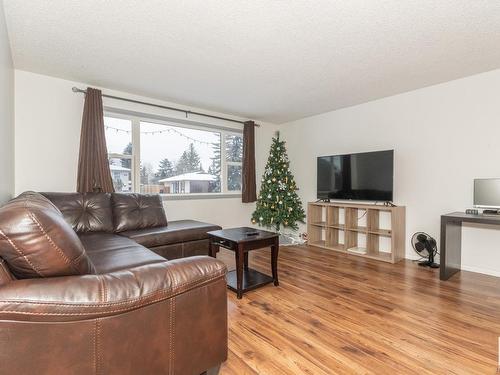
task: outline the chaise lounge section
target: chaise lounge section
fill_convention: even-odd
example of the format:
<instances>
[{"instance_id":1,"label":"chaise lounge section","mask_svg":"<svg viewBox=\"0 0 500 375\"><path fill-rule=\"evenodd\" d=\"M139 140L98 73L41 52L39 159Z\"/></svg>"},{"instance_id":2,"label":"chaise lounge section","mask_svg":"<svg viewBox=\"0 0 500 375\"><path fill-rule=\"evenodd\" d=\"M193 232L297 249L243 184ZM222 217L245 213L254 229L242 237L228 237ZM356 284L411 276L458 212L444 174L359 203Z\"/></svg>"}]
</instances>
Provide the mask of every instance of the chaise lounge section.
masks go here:
<instances>
[{"instance_id":1,"label":"chaise lounge section","mask_svg":"<svg viewBox=\"0 0 500 375\"><path fill-rule=\"evenodd\" d=\"M134 195L125 198L108 194L38 193L26 192L0 208L0 360L4 373L27 374L33 373L46 374L62 373L73 374L199 374L222 363L227 358L227 330L226 269L224 264L212 258L200 256L169 260L141 244L146 244L153 249L175 245L182 250L174 252L167 248L162 254L178 257L205 252L203 228L216 226L195 222L178 224L167 223L159 196Z\"/></svg>"}]
</instances>

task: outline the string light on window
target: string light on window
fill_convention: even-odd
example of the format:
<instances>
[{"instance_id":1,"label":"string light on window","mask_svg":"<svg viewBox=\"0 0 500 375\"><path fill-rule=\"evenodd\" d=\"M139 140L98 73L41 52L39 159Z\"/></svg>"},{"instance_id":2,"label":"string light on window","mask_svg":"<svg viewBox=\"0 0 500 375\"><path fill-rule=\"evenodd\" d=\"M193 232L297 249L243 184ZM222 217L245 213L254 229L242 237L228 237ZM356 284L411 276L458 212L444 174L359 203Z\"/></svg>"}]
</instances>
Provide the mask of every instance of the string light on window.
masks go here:
<instances>
[{"instance_id":1,"label":"string light on window","mask_svg":"<svg viewBox=\"0 0 500 375\"><path fill-rule=\"evenodd\" d=\"M174 133L188 140L199 144L211 145L215 142L209 142L200 140L187 135L183 133L182 132L172 128L168 128L164 130L148 131L141 131L141 134L147 135L151 135L167 133ZM131 134L131 130L127 130L113 127L111 126L107 126L106 124L105 129L108 130L115 130L116 132L117 133L122 132L127 134ZM220 135L217 133L212 133L218 135Z\"/></svg>"}]
</instances>

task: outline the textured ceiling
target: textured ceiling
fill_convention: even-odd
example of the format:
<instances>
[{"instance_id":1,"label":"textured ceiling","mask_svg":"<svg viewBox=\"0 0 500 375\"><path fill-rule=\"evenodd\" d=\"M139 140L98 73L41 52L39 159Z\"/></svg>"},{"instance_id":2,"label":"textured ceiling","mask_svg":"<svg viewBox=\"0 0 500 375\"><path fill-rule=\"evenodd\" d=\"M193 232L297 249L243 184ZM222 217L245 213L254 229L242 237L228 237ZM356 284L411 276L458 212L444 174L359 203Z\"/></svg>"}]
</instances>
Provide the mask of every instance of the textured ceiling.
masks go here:
<instances>
[{"instance_id":1,"label":"textured ceiling","mask_svg":"<svg viewBox=\"0 0 500 375\"><path fill-rule=\"evenodd\" d=\"M9 35L16 68L88 83L141 95L262 120L279 123L352 105L500 67L500 0L347 0L343 1L201 0L115 0L111 1L87 0L4 0Z\"/></svg>"}]
</instances>

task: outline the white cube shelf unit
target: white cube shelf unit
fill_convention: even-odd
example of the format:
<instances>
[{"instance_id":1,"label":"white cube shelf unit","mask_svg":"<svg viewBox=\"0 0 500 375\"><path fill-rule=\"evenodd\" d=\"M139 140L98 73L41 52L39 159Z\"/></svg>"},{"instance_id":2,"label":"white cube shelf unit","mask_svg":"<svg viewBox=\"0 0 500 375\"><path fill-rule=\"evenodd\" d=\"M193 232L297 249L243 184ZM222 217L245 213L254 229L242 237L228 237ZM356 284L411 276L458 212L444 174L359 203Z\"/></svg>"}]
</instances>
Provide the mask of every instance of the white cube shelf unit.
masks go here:
<instances>
[{"instance_id":1,"label":"white cube shelf unit","mask_svg":"<svg viewBox=\"0 0 500 375\"><path fill-rule=\"evenodd\" d=\"M345 203L339 202L309 202L307 216L308 236L308 244L314 246L363 257L387 262L395 263L404 258L405 254L405 206L394 207L379 205ZM384 214L389 215L388 220L390 227L384 228L380 226L381 218ZM365 225L360 225L361 221Z\"/></svg>"}]
</instances>

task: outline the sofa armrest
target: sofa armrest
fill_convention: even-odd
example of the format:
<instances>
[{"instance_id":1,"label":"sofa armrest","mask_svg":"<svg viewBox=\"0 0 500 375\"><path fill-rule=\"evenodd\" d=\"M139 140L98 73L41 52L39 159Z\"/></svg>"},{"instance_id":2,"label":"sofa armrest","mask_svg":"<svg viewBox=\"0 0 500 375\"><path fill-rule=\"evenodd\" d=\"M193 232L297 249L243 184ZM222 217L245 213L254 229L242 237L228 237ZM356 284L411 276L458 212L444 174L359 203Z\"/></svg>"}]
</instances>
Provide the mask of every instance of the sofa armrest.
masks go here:
<instances>
[{"instance_id":1,"label":"sofa armrest","mask_svg":"<svg viewBox=\"0 0 500 375\"><path fill-rule=\"evenodd\" d=\"M17 280L0 287L0 320L35 321L73 321L98 318L120 314L159 302L218 281L226 276L227 269L223 263L205 255L146 265L101 275L89 275Z\"/></svg>"}]
</instances>

